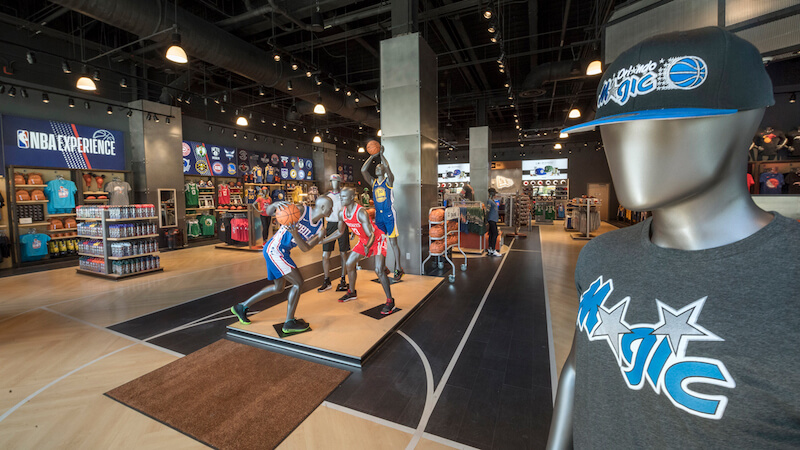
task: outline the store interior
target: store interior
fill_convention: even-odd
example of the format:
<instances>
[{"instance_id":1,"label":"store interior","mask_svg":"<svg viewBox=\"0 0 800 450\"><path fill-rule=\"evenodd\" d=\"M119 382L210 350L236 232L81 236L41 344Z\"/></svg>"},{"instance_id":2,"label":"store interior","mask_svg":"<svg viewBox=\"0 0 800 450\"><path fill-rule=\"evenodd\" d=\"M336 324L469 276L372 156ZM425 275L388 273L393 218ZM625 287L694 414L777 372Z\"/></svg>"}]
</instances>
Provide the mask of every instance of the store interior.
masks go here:
<instances>
[{"instance_id":1,"label":"store interior","mask_svg":"<svg viewBox=\"0 0 800 450\"><path fill-rule=\"evenodd\" d=\"M597 89L604 69L627 48L655 34L718 25L752 42L760 52L775 95L747 152L747 190L757 207L800 221L800 7L794 2L597 1L256 2L222 2L37 0L8 2L0 10L0 133L0 330L1 380L9 392L0 398L0 448L32 448L546 448L559 378L573 346L578 306L575 272L581 250L599 236L644 223L653 211L628 208L619 200L600 130L568 134L561 130L595 118ZM323 214L321 236L277 256L302 278L275 293L251 305L247 325L230 309L275 283L269 244L292 236L281 215L289 203L299 206L292 230L315 225L312 215ZM385 246L385 256L352 260L357 279L348 292L352 252L341 254L343 241L353 249L373 238ZM363 239L346 216L362 209L373 226L387 216L392 228ZM338 222L346 237L323 251L324 227ZM293 335L285 324L304 319L310 327ZM496 207L499 237L490 239L491 208ZM324 216L324 196L336 197L333 216ZM341 205L351 193L354 206Z\"/></svg>"}]
</instances>

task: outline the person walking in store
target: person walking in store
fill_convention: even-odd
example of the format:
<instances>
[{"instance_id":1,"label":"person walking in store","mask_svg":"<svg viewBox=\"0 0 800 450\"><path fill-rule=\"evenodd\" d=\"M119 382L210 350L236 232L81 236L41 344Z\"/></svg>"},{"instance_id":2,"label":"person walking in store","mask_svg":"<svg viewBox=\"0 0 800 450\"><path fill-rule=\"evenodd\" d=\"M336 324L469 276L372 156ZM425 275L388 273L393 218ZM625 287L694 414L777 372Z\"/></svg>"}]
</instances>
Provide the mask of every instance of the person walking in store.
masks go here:
<instances>
[{"instance_id":1,"label":"person walking in store","mask_svg":"<svg viewBox=\"0 0 800 450\"><path fill-rule=\"evenodd\" d=\"M357 264L360 259L366 257L375 257L375 269L386 296L386 302L380 313L386 315L395 312L395 302L392 296L389 279L385 271L385 261L387 249L386 236L370 217L366 210L356 202L356 192L350 188L346 188L341 192L342 208L339 219L338 229L332 234L322 240L323 244L335 240L340 236L348 234L348 228L359 238L359 242L348 257L346 264L349 282L349 288L346 294L340 298L339 303L357 299L356 285L357 273Z\"/></svg>"},{"instance_id":2,"label":"person walking in store","mask_svg":"<svg viewBox=\"0 0 800 450\"><path fill-rule=\"evenodd\" d=\"M231 311L241 323L247 325L252 322L246 317L252 305L284 290L288 281L291 286L289 290L286 319L281 331L287 334L299 333L308 330L310 325L302 319L295 317L304 280L290 254L294 246L306 253L325 237L325 230L322 219L330 216L333 205L329 198L323 197L316 202L315 207L296 205L301 211L301 218L296 224L289 226L283 225L263 247L263 253L267 268L267 279L274 282L246 300L231 307ZM268 215L272 215L291 204L287 202L275 202L267 208Z\"/></svg>"},{"instance_id":3,"label":"person walking in store","mask_svg":"<svg viewBox=\"0 0 800 450\"><path fill-rule=\"evenodd\" d=\"M269 214L267 213L267 209L272 202L265 190L260 190L258 196L252 206L260 213L260 217L262 228L262 237L264 244L268 243L270 223L271 222Z\"/></svg>"},{"instance_id":4,"label":"person walking in store","mask_svg":"<svg viewBox=\"0 0 800 450\"><path fill-rule=\"evenodd\" d=\"M487 254L490 256L502 256L498 250L495 250L496 243L498 236L498 231L497 224L499 217L498 207L495 199L497 192L493 187L488 190L487 220L489 225L489 236L487 246Z\"/></svg>"},{"instance_id":5,"label":"person walking in store","mask_svg":"<svg viewBox=\"0 0 800 450\"><path fill-rule=\"evenodd\" d=\"M401 252L397 241L398 231L395 212L393 207L394 201L393 189L394 183L394 178L385 155L385 147L381 146L380 152L369 157L362 166L361 172L365 180L372 186L375 211L375 224L386 236L394 254L394 278L397 282L403 277L404 271L401 264ZM371 163L377 156L381 156L381 163L376 166L375 171L376 177L372 177L368 170Z\"/></svg>"},{"instance_id":6,"label":"person walking in store","mask_svg":"<svg viewBox=\"0 0 800 450\"><path fill-rule=\"evenodd\" d=\"M330 235L338 229L340 212L342 207L340 196L341 176L337 174L330 175L331 190L327 195L333 204L332 211L327 220L326 230L326 234ZM323 285L317 291L321 293L331 289L332 285L330 279L330 259L336 242L332 241L323 245L322 263L324 275ZM349 235L343 235L338 239L341 263L344 264L347 260L350 249ZM345 276L345 271L342 267L340 283L335 290L343 292L347 290L348 285Z\"/></svg>"}]
</instances>

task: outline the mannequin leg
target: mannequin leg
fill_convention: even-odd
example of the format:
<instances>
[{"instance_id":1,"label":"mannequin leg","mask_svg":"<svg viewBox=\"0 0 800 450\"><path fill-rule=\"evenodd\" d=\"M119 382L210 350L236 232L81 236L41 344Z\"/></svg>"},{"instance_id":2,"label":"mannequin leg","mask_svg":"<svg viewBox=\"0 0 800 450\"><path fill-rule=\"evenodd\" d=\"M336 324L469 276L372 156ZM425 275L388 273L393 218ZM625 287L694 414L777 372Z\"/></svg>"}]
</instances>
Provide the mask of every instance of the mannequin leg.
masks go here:
<instances>
[{"instance_id":1,"label":"mannequin leg","mask_svg":"<svg viewBox=\"0 0 800 450\"><path fill-rule=\"evenodd\" d=\"M275 280L273 284L264 288L252 296L246 301L240 304L246 308L248 308L253 304L265 299L277 293L283 292L286 282L284 277Z\"/></svg>"},{"instance_id":2,"label":"mannequin leg","mask_svg":"<svg viewBox=\"0 0 800 450\"><path fill-rule=\"evenodd\" d=\"M382 286L387 299L391 299L392 297L389 279L385 272L385 263L386 257L380 254L375 256L375 271L379 279Z\"/></svg>"},{"instance_id":3,"label":"mannequin leg","mask_svg":"<svg viewBox=\"0 0 800 450\"><path fill-rule=\"evenodd\" d=\"M284 277L291 285L288 295L287 309L286 322L295 319L295 315L299 301L300 295L304 281L303 277L297 269L294 269Z\"/></svg>"},{"instance_id":4,"label":"mannequin leg","mask_svg":"<svg viewBox=\"0 0 800 450\"><path fill-rule=\"evenodd\" d=\"M388 238L391 247L394 254L394 267L395 271L403 272L401 261L401 257L402 258L397 238L395 237L393 238Z\"/></svg>"},{"instance_id":5,"label":"mannequin leg","mask_svg":"<svg viewBox=\"0 0 800 450\"><path fill-rule=\"evenodd\" d=\"M356 268L358 262L362 256L355 252L350 252L349 256L347 260L346 268L349 281L349 290L355 293L356 289L357 269Z\"/></svg>"},{"instance_id":6,"label":"mannequin leg","mask_svg":"<svg viewBox=\"0 0 800 450\"><path fill-rule=\"evenodd\" d=\"M323 251L322 256L322 265L325 279L329 279L330 278L329 274L330 270L330 262L331 252L329 251ZM342 261L346 261L343 258Z\"/></svg>"}]
</instances>

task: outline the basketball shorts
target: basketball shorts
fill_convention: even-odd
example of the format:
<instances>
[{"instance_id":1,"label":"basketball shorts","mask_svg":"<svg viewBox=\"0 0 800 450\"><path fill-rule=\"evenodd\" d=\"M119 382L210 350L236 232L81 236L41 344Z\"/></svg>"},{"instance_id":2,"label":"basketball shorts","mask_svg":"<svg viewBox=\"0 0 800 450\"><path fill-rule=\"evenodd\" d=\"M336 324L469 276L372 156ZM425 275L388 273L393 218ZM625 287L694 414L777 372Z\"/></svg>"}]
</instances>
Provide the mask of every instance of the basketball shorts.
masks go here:
<instances>
[{"instance_id":1,"label":"basketball shorts","mask_svg":"<svg viewBox=\"0 0 800 450\"><path fill-rule=\"evenodd\" d=\"M396 221L393 210L387 213L381 213L376 210L375 219L375 225L389 238L394 238L398 236Z\"/></svg>"},{"instance_id":2,"label":"basketball shorts","mask_svg":"<svg viewBox=\"0 0 800 450\"><path fill-rule=\"evenodd\" d=\"M290 250L276 245L268 245L272 243L271 241L263 247L263 253L266 263L268 280L273 280L284 277L297 267L290 255Z\"/></svg>"},{"instance_id":3,"label":"basketball shorts","mask_svg":"<svg viewBox=\"0 0 800 450\"><path fill-rule=\"evenodd\" d=\"M371 257L379 254L385 257L387 253L387 242L386 235L381 232L375 234L375 239L372 246L369 250L369 252L366 251L366 245L368 240L363 239L358 242L353 250L356 253L366 257Z\"/></svg>"},{"instance_id":4,"label":"basketball shorts","mask_svg":"<svg viewBox=\"0 0 800 450\"><path fill-rule=\"evenodd\" d=\"M340 252L346 252L350 251L350 247L349 236L350 235L349 230L337 239L339 243ZM338 222L332 222L328 221L326 227L326 237L332 234L338 230ZM323 251L330 252L334 250L336 240L327 243L323 244Z\"/></svg>"}]
</instances>

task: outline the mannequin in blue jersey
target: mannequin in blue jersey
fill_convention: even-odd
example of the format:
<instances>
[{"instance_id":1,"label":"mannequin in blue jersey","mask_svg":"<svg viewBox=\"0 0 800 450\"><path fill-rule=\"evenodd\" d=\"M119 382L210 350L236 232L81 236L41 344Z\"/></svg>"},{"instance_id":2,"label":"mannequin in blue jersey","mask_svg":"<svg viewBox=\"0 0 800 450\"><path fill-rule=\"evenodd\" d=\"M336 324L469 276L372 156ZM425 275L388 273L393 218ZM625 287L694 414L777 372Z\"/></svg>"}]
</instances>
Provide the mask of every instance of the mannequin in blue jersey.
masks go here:
<instances>
[{"instance_id":1,"label":"mannequin in blue jersey","mask_svg":"<svg viewBox=\"0 0 800 450\"><path fill-rule=\"evenodd\" d=\"M385 233L394 254L394 278L397 282L403 277L404 271L401 264L401 252L397 241L398 231L395 212L393 207L394 199L393 192L394 178L385 155L385 147L381 145L381 149L379 153L371 156L367 159L361 169L363 177L372 186L375 211L375 223L378 228ZM368 170L371 163L379 155L382 162L376 166L375 171L376 176L372 177Z\"/></svg>"},{"instance_id":2,"label":"mannequin in blue jersey","mask_svg":"<svg viewBox=\"0 0 800 450\"><path fill-rule=\"evenodd\" d=\"M310 325L302 319L295 318L300 295L304 280L291 258L290 252L295 246L305 253L325 237L325 230L323 218L330 217L333 205L332 201L326 197L322 197L317 200L314 207L298 205L302 212L301 218L296 224L289 226L283 225L263 247L263 255L265 259L267 268L267 280L274 280L273 284L262 289L244 302L234 305L231 310L243 324L250 324L247 314L251 305L283 291L286 287L287 281L291 286L289 290L286 319L281 331L287 334L299 333L308 330ZM286 207L290 203L282 201L271 204L267 208L267 213L271 216Z\"/></svg>"}]
</instances>

